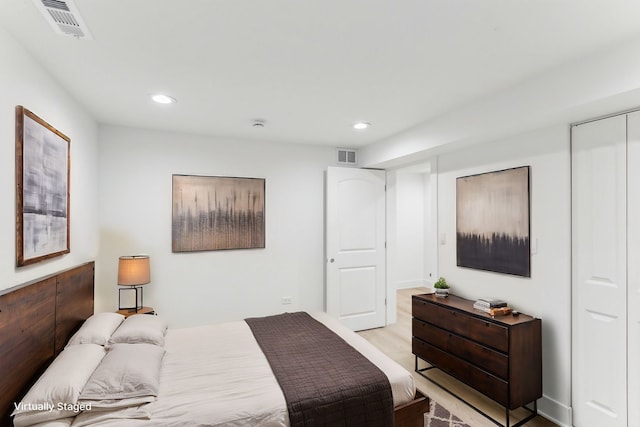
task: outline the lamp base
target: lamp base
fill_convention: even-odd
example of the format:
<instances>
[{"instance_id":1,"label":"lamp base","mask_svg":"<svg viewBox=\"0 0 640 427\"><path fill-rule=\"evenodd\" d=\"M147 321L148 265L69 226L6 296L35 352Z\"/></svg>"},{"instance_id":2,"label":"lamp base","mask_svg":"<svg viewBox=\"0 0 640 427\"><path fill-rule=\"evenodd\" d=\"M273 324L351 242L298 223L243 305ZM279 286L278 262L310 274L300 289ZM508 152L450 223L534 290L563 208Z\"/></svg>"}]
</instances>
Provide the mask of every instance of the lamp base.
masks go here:
<instances>
[{"instance_id":1,"label":"lamp base","mask_svg":"<svg viewBox=\"0 0 640 427\"><path fill-rule=\"evenodd\" d=\"M118 310L132 311L135 313L139 312L143 308L143 288L140 286L131 286L128 288L120 288L119 293ZM121 301L122 291L128 292L135 291L135 306L131 307L123 307Z\"/></svg>"}]
</instances>

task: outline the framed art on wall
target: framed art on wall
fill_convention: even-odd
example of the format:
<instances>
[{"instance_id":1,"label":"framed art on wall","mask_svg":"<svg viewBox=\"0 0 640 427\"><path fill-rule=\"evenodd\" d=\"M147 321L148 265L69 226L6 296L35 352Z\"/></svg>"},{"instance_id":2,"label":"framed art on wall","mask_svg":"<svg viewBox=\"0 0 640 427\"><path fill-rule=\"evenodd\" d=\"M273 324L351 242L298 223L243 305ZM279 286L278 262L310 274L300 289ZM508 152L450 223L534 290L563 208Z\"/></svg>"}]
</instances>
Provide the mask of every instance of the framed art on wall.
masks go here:
<instances>
[{"instance_id":1,"label":"framed art on wall","mask_svg":"<svg viewBox=\"0 0 640 427\"><path fill-rule=\"evenodd\" d=\"M216 250L265 248L265 180L258 178L245 178L185 175L172 175L172 182L172 252L210 251Z\"/></svg>"},{"instance_id":2,"label":"framed art on wall","mask_svg":"<svg viewBox=\"0 0 640 427\"><path fill-rule=\"evenodd\" d=\"M70 139L45 121L24 107L16 106L16 264L21 267L70 252L69 219Z\"/></svg>"},{"instance_id":3,"label":"framed art on wall","mask_svg":"<svg viewBox=\"0 0 640 427\"><path fill-rule=\"evenodd\" d=\"M527 277L531 277L530 258L530 170L528 166L456 178L456 223L457 265L460 266Z\"/></svg>"}]
</instances>

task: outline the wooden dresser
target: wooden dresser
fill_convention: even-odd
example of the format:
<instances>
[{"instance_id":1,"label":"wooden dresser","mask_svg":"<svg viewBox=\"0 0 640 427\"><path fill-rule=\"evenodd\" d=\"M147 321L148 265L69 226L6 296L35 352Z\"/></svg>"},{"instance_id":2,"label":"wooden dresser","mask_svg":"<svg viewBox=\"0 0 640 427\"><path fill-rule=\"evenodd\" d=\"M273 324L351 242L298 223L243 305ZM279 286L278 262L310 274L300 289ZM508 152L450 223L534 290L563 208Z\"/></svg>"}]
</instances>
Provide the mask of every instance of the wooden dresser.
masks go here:
<instances>
[{"instance_id":1,"label":"wooden dresser","mask_svg":"<svg viewBox=\"0 0 640 427\"><path fill-rule=\"evenodd\" d=\"M506 408L507 426L509 425L509 410L533 403L537 415L537 400L542 394L541 320L524 314L493 317L473 308L473 301L451 295L440 299L433 294L413 295L412 302L412 351L416 357L416 371L420 373L431 368L418 369L418 358L462 381L499 403Z\"/></svg>"}]
</instances>

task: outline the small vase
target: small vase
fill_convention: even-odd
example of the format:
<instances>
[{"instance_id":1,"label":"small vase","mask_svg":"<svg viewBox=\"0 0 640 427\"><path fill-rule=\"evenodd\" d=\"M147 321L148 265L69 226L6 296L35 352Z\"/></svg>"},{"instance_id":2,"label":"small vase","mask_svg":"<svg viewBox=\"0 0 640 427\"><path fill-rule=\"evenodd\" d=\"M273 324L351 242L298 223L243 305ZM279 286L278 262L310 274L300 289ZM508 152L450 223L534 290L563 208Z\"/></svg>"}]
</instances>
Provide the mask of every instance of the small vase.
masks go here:
<instances>
[{"instance_id":1,"label":"small vase","mask_svg":"<svg viewBox=\"0 0 640 427\"><path fill-rule=\"evenodd\" d=\"M435 289L435 291L436 297L440 297L443 298L448 296L449 294L449 289Z\"/></svg>"}]
</instances>

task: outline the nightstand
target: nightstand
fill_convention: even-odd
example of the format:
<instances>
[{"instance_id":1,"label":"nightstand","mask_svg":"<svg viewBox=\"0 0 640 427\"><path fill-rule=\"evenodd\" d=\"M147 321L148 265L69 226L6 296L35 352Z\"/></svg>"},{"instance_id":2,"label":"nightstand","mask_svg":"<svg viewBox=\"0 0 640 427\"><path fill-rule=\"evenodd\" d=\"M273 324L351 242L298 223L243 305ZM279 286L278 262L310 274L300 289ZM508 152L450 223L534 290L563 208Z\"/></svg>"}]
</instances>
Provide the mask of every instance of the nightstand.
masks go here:
<instances>
[{"instance_id":1,"label":"nightstand","mask_svg":"<svg viewBox=\"0 0 640 427\"><path fill-rule=\"evenodd\" d=\"M119 310L116 312L123 315L126 317L128 317L134 314L147 314L154 315L155 313L154 309L150 307L143 307L139 309L138 308L137 312L133 309L125 309Z\"/></svg>"}]
</instances>

